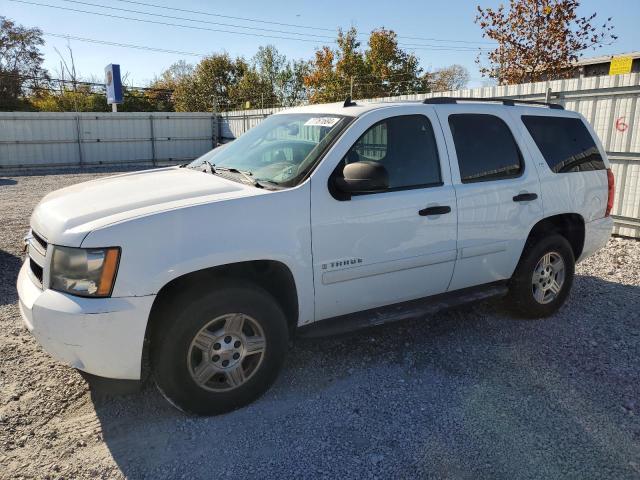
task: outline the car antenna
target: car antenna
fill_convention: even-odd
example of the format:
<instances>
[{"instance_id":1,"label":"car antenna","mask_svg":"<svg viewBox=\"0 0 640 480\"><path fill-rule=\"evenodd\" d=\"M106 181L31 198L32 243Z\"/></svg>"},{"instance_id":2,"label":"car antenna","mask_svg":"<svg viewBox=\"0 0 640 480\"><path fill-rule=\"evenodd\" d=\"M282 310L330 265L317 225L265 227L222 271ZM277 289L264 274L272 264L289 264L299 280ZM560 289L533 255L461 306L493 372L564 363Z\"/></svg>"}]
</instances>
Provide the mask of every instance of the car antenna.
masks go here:
<instances>
[{"instance_id":1,"label":"car antenna","mask_svg":"<svg viewBox=\"0 0 640 480\"><path fill-rule=\"evenodd\" d=\"M347 96L344 102L343 107L349 107L358 105L356 103L352 101L350 94L349 96Z\"/></svg>"}]
</instances>

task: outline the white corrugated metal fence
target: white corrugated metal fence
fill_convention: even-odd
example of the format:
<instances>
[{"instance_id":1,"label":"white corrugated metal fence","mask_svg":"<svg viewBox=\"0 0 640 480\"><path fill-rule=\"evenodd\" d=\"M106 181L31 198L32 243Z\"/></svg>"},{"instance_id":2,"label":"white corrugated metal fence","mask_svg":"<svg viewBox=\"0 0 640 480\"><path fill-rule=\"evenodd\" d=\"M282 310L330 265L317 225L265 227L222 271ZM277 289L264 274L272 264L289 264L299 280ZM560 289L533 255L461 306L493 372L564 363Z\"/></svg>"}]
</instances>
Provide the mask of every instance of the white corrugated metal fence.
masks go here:
<instances>
[{"instance_id":1,"label":"white corrugated metal fence","mask_svg":"<svg viewBox=\"0 0 640 480\"><path fill-rule=\"evenodd\" d=\"M217 142L217 116L209 113L50 113L10 112L0 114L0 169L29 169L45 167L88 166L131 163L138 164L157 164L190 160L210 150Z\"/></svg>"}]
</instances>

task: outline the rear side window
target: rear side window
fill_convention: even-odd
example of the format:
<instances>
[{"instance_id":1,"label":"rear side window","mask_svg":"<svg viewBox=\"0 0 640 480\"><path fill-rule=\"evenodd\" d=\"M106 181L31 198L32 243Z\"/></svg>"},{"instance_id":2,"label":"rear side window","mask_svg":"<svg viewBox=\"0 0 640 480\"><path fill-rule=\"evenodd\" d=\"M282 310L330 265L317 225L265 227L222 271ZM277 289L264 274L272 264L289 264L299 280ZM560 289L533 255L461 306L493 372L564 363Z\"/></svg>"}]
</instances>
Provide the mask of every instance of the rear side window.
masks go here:
<instances>
[{"instance_id":1,"label":"rear side window","mask_svg":"<svg viewBox=\"0 0 640 480\"><path fill-rule=\"evenodd\" d=\"M448 120L454 141L462 183L469 183L517 177L522 174L523 168L522 155L508 126L503 120L493 115L483 114L452 114Z\"/></svg>"},{"instance_id":2,"label":"rear side window","mask_svg":"<svg viewBox=\"0 0 640 480\"><path fill-rule=\"evenodd\" d=\"M543 116L522 116L522 120L551 170L556 173L591 171L605 169L604 162L594 140L581 119Z\"/></svg>"}]
</instances>

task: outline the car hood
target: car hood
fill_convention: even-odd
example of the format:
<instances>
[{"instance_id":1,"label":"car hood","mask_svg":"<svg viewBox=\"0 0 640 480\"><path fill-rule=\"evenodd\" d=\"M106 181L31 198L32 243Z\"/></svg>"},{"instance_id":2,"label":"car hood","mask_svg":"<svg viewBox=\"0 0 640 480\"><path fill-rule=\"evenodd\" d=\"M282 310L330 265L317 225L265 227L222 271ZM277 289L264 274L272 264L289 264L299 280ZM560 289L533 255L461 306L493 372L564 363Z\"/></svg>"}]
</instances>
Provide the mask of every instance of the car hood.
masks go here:
<instances>
[{"instance_id":1,"label":"car hood","mask_svg":"<svg viewBox=\"0 0 640 480\"><path fill-rule=\"evenodd\" d=\"M31 228L50 243L69 246L79 246L86 235L91 231L104 226L133 218L197 204L259 194L267 191L188 168L171 167L116 175L78 184L55 191L45 196L34 210L31 219Z\"/></svg>"}]
</instances>

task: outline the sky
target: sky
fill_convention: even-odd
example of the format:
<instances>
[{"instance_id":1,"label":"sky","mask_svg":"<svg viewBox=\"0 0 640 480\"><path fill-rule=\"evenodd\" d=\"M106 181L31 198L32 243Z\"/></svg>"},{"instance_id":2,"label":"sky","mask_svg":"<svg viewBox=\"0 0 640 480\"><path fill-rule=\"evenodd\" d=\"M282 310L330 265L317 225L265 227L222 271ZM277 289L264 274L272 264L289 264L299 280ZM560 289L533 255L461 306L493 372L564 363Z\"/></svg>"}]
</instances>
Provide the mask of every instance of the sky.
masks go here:
<instances>
[{"instance_id":1,"label":"sky","mask_svg":"<svg viewBox=\"0 0 640 480\"><path fill-rule=\"evenodd\" d=\"M366 35L371 29L382 26L396 31L403 48L416 54L425 70L432 70L456 63L465 66L471 74L471 86L480 86L487 81L480 76L475 60L479 47L491 47L474 21L477 4L495 7L502 2L491 0L421 0L373 0L365 1L325 0L321 1L241 0L223 2L199 0L26 0L22 3L10 0L0 0L0 14L28 27L38 27L46 33L198 54L226 51L231 55L250 59L260 45L273 44L290 59L310 59L318 47L331 44L336 28L353 26ZM182 59L195 64L201 57L179 53L166 53L99 44L47 35L44 49L45 65L52 74L59 72L60 58L55 49L68 56L67 45L72 47L77 71L84 77L104 78L104 67L110 63L119 63L129 85L144 86L165 68ZM596 12L600 21L612 16L619 40L614 44L598 50L585 52L585 56L620 53L640 50L640 0L583 0L579 12L582 16ZM141 3L204 12L208 15L152 7ZM152 20L164 25L132 21L112 16L121 16ZM117 10L124 9L155 13L158 17ZM275 23L265 23L217 16L238 17ZM201 28L183 28L165 23L188 25ZM43 5L86 11L80 12L48 7ZM211 23L192 22L182 19L193 19ZM94 16L87 11L101 13ZM295 27L280 24L300 25Z\"/></svg>"}]
</instances>

